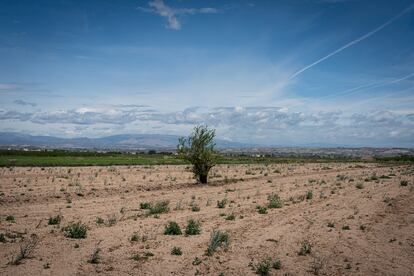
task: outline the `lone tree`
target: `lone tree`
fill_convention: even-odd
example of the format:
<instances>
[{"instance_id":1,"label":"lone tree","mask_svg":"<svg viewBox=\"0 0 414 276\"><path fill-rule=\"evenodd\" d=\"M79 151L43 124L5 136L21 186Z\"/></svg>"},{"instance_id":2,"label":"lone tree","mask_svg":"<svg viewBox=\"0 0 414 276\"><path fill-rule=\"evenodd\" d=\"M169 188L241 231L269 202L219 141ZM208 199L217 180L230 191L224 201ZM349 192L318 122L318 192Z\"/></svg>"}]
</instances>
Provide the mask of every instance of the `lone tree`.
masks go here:
<instances>
[{"instance_id":1,"label":"lone tree","mask_svg":"<svg viewBox=\"0 0 414 276\"><path fill-rule=\"evenodd\" d=\"M200 125L195 127L191 135L187 138L183 137L179 138L179 143L177 149L180 156L184 159L190 162L193 166L192 170L197 179L198 182L205 184L208 180L208 174L210 170L216 163L217 158L217 154L214 149L215 145L214 141L215 133L215 129L210 129L206 126Z\"/></svg>"}]
</instances>

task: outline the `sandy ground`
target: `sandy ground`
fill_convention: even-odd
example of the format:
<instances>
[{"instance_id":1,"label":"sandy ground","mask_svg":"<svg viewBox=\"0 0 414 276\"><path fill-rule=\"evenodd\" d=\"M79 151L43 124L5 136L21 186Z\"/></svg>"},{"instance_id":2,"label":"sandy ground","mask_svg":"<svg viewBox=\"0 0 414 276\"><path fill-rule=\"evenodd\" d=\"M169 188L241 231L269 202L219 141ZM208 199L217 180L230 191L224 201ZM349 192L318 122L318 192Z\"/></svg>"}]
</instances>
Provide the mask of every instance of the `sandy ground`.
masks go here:
<instances>
[{"instance_id":1,"label":"sandy ground","mask_svg":"<svg viewBox=\"0 0 414 276\"><path fill-rule=\"evenodd\" d=\"M6 240L0 243L0 275L7 275L255 275L254 265L268 258L281 260L281 270L270 268L269 275L414 275L414 188L413 184L414 166L381 166L377 164L334 163L326 164L224 165L215 167L211 174L210 185L196 185L190 171L184 166L120 166L112 167L0 168L0 233ZM184 231L189 218L201 221L201 234L192 236L175 236L163 235L167 221L177 221ZM204 255L213 229L229 231L230 243L228 249L220 248L211 256ZM88 226L87 236L84 240L67 238L61 229L73 221L80 221ZM20 246L27 244L33 233L40 239L31 254L18 265L7 264L18 254ZM170 211L156 216L148 214L148 210L140 210L140 203L161 201L169 200ZM256 205L267 206L267 195L277 192L285 205L279 209L268 209L266 214L259 214ZM59 225L48 225L48 218L59 214L64 217ZM303 256L298 253L305 240L311 245L311 252ZM100 248L98 264L88 263L95 248ZM181 248L183 254L179 256L171 255L173 246ZM223 209L217 207L217 201L226 198L228 203ZM129 241L134 233L138 233L139 241ZM306 199L305 194L312 190L313 199ZM96 223L97 217L103 218L105 223L100 225ZM225 220L228 214L234 214L235 220ZM192 212L193 205L199 205L200 211ZM401 180L408 180L408 186L400 186ZM193 262L196 257L202 261L198 264ZM112 219L112 226L107 222Z\"/></svg>"}]
</instances>

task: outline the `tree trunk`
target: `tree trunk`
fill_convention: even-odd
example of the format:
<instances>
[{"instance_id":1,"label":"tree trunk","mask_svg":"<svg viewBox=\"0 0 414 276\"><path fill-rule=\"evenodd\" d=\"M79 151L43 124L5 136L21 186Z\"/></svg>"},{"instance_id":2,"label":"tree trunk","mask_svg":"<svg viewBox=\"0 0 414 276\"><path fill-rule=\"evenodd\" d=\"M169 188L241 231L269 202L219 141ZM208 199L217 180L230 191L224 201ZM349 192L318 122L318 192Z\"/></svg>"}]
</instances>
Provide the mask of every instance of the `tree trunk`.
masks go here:
<instances>
[{"instance_id":1,"label":"tree trunk","mask_svg":"<svg viewBox=\"0 0 414 276\"><path fill-rule=\"evenodd\" d=\"M208 179L208 175L207 174L205 175L199 175L199 179L200 183L205 184L207 183Z\"/></svg>"}]
</instances>

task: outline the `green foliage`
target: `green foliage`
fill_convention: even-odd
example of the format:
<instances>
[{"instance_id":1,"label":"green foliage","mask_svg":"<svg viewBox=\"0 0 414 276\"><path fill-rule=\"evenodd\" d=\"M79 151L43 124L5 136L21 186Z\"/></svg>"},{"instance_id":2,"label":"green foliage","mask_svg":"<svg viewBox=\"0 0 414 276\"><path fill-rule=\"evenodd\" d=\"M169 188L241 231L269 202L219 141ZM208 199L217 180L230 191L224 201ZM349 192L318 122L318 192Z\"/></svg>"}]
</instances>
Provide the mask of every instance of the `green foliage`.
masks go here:
<instances>
[{"instance_id":1,"label":"green foliage","mask_svg":"<svg viewBox=\"0 0 414 276\"><path fill-rule=\"evenodd\" d=\"M82 239L86 238L87 234L87 229L86 225L85 225L80 222L72 223L74 222L72 222L67 225L67 226L63 228L63 232L64 231L66 236L70 238L77 239Z\"/></svg>"},{"instance_id":2,"label":"green foliage","mask_svg":"<svg viewBox=\"0 0 414 276\"><path fill-rule=\"evenodd\" d=\"M197 235L201 233L201 224L200 222L193 219L189 219L187 224L185 232L186 235Z\"/></svg>"},{"instance_id":3,"label":"green foliage","mask_svg":"<svg viewBox=\"0 0 414 276\"><path fill-rule=\"evenodd\" d=\"M100 217L97 217L96 222L96 224L100 225L104 224L104 219Z\"/></svg>"},{"instance_id":4,"label":"green foliage","mask_svg":"<svg viewBox=\"0 0 414 276\"><path fill-rule=\"evenodd\" d=\"M225 207L227 203L227 199L226 198L224 199L220 200L222 201L217 201L217 208L225 208Z\"/></svg>"},{"instance_id":5,"label":"green foliage","mask_svg":"<svg viewBox=\"0 0 414 276\"><path fill-rule=\"evenodd\" d=\"M169 221L165 228L164 234L167 235L181 235L182 233L181 229L177 222L171 221Z\"/></svg>"},{"instance_id":6,"label":"green foliage","mask_svg":"<svg viewBox=\"0 0 414 276\"><path fill-rule=\"evenodd\" d=\"M230 238L229 233L218 230L213 230L210 237L210 242L205 255L212 256L213 254L217 249L217 248L222 246L226 249L228 246L230 242Z\"/></svg>"},{"instance_id":7,"label":"green foliage","mask_svg":"<svg viewBox=\"0 0 414 276\"><path fill-rule=\"evenodd\" d=\"M101 258L100 254L101 250L100 248L95 248L88 261L88 262L92 264L96 264L100 263Z\"/></svg>"},{"instance_id":8,"label":"green foliage","mask_svg":"<svg viewBox=\"0 0 414 276\"><path fill-rule=\"evenodd\" d=\"M270 259L266 259L262 261L261 261L256 265L254 266L255 270L255 273L262 276L266 276L269 275L270 270L271 266L271 261Z\"/></svg>"},{"instance_id":9,"label":"green foliage","mask_svg":"<svg viewBox=\"0 0 414 276\"><path fill-rule=\"evenodd\" d=\"M202 263L202 260L200 258L196 257L195 258L192 263L194 265L198 265Z\"/></svg>"},{"instance_id":10,"label":"green foliage","mask_svg":"<svg viewBox=\"0 0 414 276\"><path fill-rule=\"evenodd\" d=\"M311 200L313 197L313 191L309 190L310 191L307 191L306 195L306 199L309 200Z\"/></svg>"},{"instance_id":11,"label":"green foliage","mask_svg":"<svg viewBox=\"0 0 414 276\"><path fill-rule=\"evenodd\" d=\"M51 217L49 218L48 223L50 225L56 225L60 224L62 217L63 216L57 215L53 217Z\"/></svg>"},{"instance_id":12,"label":"green foliage","mask_svg":"<svg viewBox=\"0 0 414 276\"><path fill-rule=\"evenodd\" d=\"M257 206L258 212L260 214L267 214L267 208L263 206Z\"/></svg>"},{"instance_id":13,"label":"green foliage","mask_svg":"<svg viewBox=\"0 0 414 276\"><path fill-rule=\"evenodd\" d=\"M208 127L200 125L195 127L192 134L187 138L183 137L179 138L179 141L177 149L180 157L189 162L193 165L192 170L199 183L207 183L208 179L208 174L211 168L216 164L218 156L214 148L215 146L214 140L215 134L215 130L208 129Z\"/></svg>"},{"instance_id":14,"label":"green foliage","mask_svg":"<svg viewBox=\"0 0 414 276\"><path fill-rule=\"evenodd\" d=\"M300 249L298 253L298 255L299 255L303 256L311 253L312 248L311 244L307 241L306 240L302 242Z\"/></svg>"},{"instance_id":15,"label":"green foliage","mask_svg":"<svg viewBox=\"0 0 414 276\"><path fill-rule=\"evenodd\" d=\"M401 180L400 183L401 186L408 186L408 181L406 180Z\"/></svg>"},{"instance_id":16,"label":"green foliage","mask_svg":"<svg viewBox=\"0 0 414 276\"><path fill-rule=\"evenodd\" d=\"M272 194L268 196L268 206L266 206L270 209L275 208L282 208L283 204L282 200L280 198L277 194L273 194L272 192Z\"/></svg>"},{"instance_id":17,"label":"green foliage","mask_svg":"<svg viewBox=\"0 0 414 276\"><path fill-rule=\"evenodd\" d=\"M150 212L148 213L152 214L156 214L167 213L170 211L169 205L169 201L159 201L154 204L154 205L151 203L149 208Z\"/></svg>"},{"instance_id":18,"label":"green foliage","mask_svg":"<svg viewBox=\"0 0 414 276\"><path fill-rule=\"evenodd\" d=\"M135 234L134 232L130 239L131 242L135 242L139 241L139 234L135 232Z\"/></svg>"},{"instance_id":19,"label":"green foliage","mask_svg":"<svg viewBox=\"0 0 414 276\"><path fill-rule=\"evenodd\" d=\"M277 270L281 269L281 260L279 259L277 259L273 262L272 267Z\"/></svg>"},{"instance_id":20,"label":"green foliage","mask_svg":"<svg viewBox=\"0 0 414 276\"><path fill-rule=\"evenodd\" d=\"M11 215L9 215L6 217L6 221L13 222L15 222L15 217Z\"/></svg>"},{"instance_id":21,"label":"green foliage","mask_svg":"<svg viewBox=\"0 0 414 276\"><path fill-rule=\"evenodd\" d=\"M235 220L235 215L234 214L230 214L226 216L225 220Z\"/></svg>"},{"instance_id":22,"label":"green foliage","mask_svg":"<svg viewBox=\"0 0 414 276\"><path fill-rule=\"evenodd\" d=\"M179 256L182 255L182 251L180 247L173 247L171 251L171 255L175 255Z\"/></svg>"},{"instance_id":23,"label":"green foliage","mask_svg":"<svg viewBox=\"0 0 414 276\"><path fill-rule=\"evenodd\" d=\"M143 202L141 203L140 204L140 209L150 209L150 205L151 206L149 202Z\"/></svg>"}]
</instances>

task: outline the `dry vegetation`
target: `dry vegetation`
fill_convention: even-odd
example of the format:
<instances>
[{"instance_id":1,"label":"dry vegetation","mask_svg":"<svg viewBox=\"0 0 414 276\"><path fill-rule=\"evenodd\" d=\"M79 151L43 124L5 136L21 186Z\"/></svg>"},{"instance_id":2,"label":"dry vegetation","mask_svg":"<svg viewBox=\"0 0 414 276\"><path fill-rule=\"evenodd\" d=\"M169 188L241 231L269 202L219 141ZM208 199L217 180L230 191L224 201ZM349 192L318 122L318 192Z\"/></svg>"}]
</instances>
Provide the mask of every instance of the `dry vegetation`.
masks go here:
<instances>
[{"instance_id":1,"label":"dry vegetation","mask_svg":"<svg viewBox=\"0 0 414 276\"><path fill-rule=\"evenodd\" d=\"M105 275L260 275L414 275L414 188L413 183L414 165L389 165L346 163L325 164L221 165L213 168L209 185L196 185L190 168L183 166L129 166L107 167L0 168L0 275L89 275L99 273Z\"/></svg>"}]
</instances>

